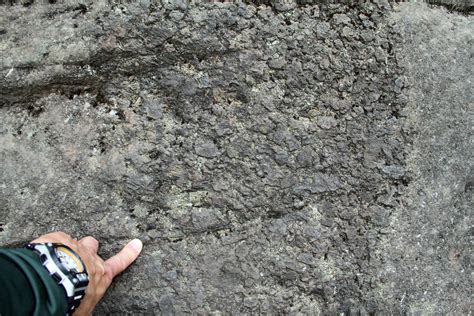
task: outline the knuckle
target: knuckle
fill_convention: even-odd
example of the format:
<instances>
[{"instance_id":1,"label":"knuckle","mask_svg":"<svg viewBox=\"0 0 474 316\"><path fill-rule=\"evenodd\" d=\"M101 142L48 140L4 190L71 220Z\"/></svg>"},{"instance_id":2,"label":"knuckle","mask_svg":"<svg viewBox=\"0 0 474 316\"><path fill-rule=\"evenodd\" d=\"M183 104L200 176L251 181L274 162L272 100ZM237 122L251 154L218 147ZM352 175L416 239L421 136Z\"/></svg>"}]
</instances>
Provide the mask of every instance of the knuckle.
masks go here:
<instances>
[{"instance_id":1,"label":"knuckle","mask_svg":"<svg viewBox=\"0 0 474 316\"><path fill-rule=\"evenodd\" d=\"M56 233L61 242L65 243L69 245L75 245L77 243L70 235L65 233L66 232L60 231Z\"/></svg>"},{"instance_id":2,"label":"knuckle","mask_svg":"<svg viewBox=\"0 0 474 316\"><path fill-rule=\"evenodd\" d=\"M98 263L97 266L97 274L101 276L102 277L105 273L105 267L100 263Z\"/></svg>"},{"instance_id":3,"label":"knuckle","mask_svg":"<svg viewBox=\"0 0 474 316\"><path fill-rule=\"evenodd\" d=\"M90 241L88 242L98 243L97 239L93 238L95 237L90 236L86 236L85 238L84 236L84 239Z\"/></svg>"},{"instance_id":4,"label":"knuckle","mask_svg":"<svg viewBox=\"0 0 474 316\"><path fill-rule=\"evenodd\" d=\"M88 268L88 274L93 275L97 274L96 273L96 266L95 264L91 264Z\"/></svg>"},{"instance_id":5,"label":"knuckle","mask_svg":"<svg viewBox=\"0 0 474 316\"><path fill-rule=\"evenodd\" d=\"M63 238L71 239L71 236L62 231L60 231L56 233L58 234L58 235Z\"/></svg>"}]
</instances>

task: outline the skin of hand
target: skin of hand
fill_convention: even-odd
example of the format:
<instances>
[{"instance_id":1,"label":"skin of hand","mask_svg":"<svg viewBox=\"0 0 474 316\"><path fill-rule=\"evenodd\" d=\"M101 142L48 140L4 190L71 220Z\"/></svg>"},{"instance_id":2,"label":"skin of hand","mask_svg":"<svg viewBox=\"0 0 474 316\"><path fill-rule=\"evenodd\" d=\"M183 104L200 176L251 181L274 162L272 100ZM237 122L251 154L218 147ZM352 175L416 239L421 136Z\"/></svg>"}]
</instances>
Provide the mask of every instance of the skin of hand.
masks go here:
<instances>
[{"instance_id":1,"label":"skin of hand","mask_svg":"<svg viewBox=\"0 0 474 316\"><path fill-rule=\"evenodd\" d=\"M86 293L79 306L73 315L78 316L92 315L93 310L111 284L114 278L132 264L141 252L143 245L139 239L135 239L128 243L119 253L104 261L97 253L99 244L97 240L90 236L85 237L77 241L70 236L63 232L54 232L42 236L32 241L34 243L60 243L68 246L78 254L86 266L89 278L89 282Z\"/></svg>"}]
</instances>

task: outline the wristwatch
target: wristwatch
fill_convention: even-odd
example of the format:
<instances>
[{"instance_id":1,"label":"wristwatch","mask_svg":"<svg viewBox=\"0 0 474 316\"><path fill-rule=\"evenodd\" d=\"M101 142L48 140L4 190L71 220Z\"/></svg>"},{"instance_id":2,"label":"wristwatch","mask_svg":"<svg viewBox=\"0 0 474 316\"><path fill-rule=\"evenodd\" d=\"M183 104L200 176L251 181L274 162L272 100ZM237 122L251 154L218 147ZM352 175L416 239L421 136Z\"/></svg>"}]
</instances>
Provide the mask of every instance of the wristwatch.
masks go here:
<instances>
[{"instance_id":1,"label":"wristwatch","mask_svg":"<svg viewBox=\"0 0 474 316\"><path fill-rule=\"evenodd\" d=\"M79 305L85 293L89 280L85 264L77 254L68 246L58 243L29 243L25 247L35 252L39 255L42 264L46 269L54 280L64 289L67 297L68 307L67 315L72 314Z\"/></svg>"}]
</instances>

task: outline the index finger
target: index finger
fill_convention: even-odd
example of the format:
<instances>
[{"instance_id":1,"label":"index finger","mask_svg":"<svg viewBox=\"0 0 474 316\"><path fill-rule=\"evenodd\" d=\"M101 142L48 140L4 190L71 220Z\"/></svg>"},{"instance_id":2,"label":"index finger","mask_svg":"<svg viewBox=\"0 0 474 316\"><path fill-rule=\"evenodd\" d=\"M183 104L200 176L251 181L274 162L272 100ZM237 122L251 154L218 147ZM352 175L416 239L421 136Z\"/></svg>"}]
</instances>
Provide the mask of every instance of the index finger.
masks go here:
<instances>
[{"instance_id":1,"label":"index finger","mask_svg":"<svg viewBox=\"0 0 474 316\"><path fill-rule=\"evenodd\" d=\"M116 276L122 272L136 260L141 251L143 246L142 242L139 239L135 239L130 242L117 254L105 261L106 275L112 280Z\"/></svg>"}]
</instances>

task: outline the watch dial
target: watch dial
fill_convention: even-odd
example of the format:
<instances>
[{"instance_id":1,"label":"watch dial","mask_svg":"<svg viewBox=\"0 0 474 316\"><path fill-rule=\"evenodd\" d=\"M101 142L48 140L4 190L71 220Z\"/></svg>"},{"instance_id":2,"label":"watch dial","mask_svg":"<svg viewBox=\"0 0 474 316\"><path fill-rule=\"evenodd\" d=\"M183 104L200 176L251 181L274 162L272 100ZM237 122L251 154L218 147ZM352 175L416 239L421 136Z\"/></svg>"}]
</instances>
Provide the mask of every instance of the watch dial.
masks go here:
<instances>
[{"instance_id":1,"label":"watch dial","mask_svg":"<svg viewBox=\"0 0 474 316\"><path fill-rule=\"evenodd\" d=\"M74 270L78 272L83 272L84 268L81 262L77 257L75 254L74 254L68 249L64 247L59 247L55 249L59 260L68 270Z\"/></svg>"}]
</instances>

